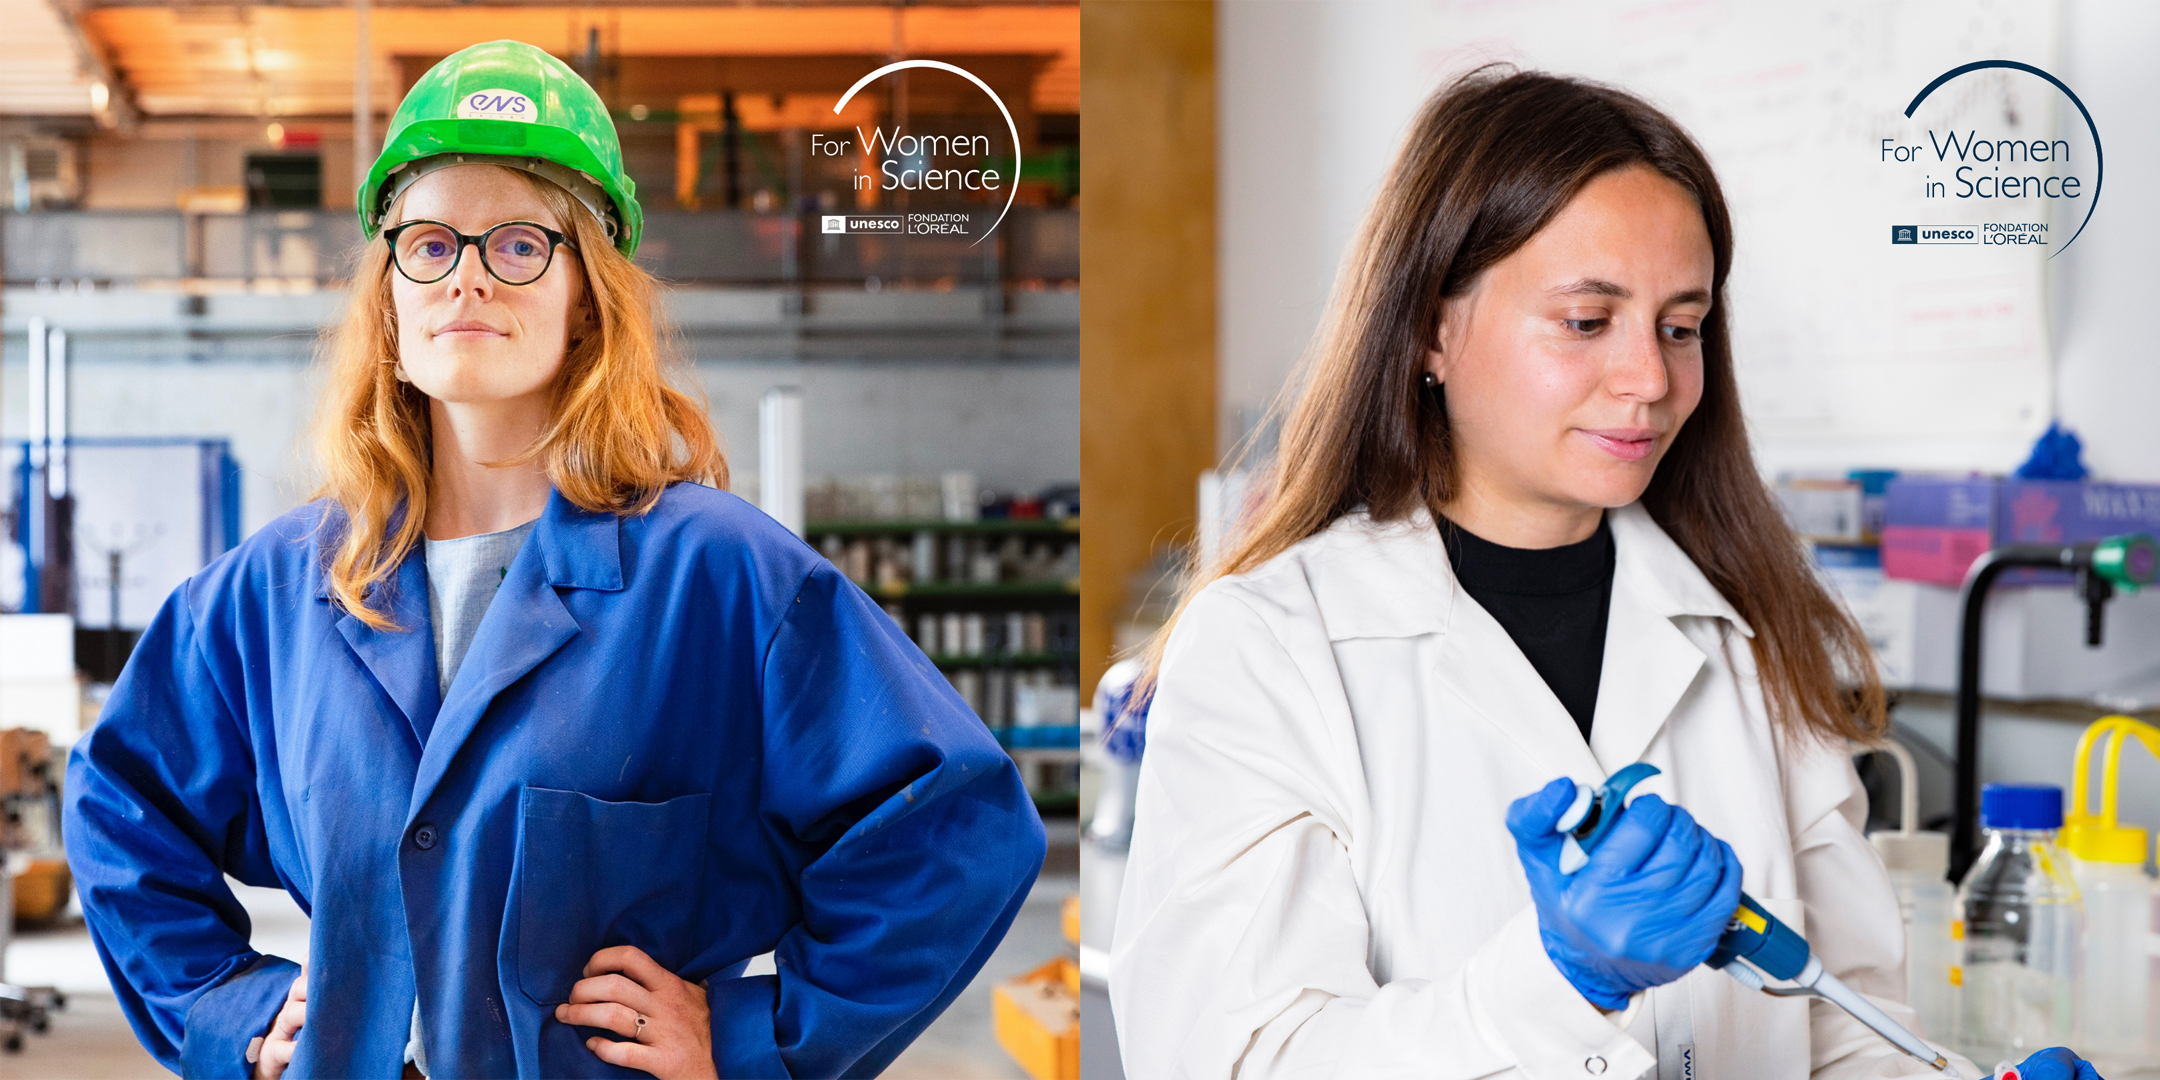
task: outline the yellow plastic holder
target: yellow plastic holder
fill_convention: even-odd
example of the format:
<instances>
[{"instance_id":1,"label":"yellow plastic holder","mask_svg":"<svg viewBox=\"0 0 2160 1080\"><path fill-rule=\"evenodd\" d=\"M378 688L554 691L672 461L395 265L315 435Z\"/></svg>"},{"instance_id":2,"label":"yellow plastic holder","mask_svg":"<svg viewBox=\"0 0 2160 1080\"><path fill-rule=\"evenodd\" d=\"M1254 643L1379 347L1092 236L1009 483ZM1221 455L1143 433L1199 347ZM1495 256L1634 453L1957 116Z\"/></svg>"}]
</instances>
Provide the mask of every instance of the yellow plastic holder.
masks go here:
<instances>
[{"instance_id":1,"label":"yellow plastic holder","mask_svg":"<svg viewBox=\"0 0 2160 1080\"><path fill-rule=\"evenodd\" d=\"M2160 757L2160 728L2121 716L2108 716L2092 724L2080 740L2073 776L2073 804L2061 834L2062 845L2071 853L2082 887L2086 939L2082 949L2079 995L2079 1051L2101 1061L2143 1061L2151 1058L2155 1047L2147 1019L2152 984L2142 945L2149 934L2154 889L2143 873L2147 830L2119 823L2117 816L2118 773L2123 745L2134 738ZM2100 813L2091 814L2088 797L2092 750L2104 748Z\"/></svg>"},{"instance_id":2,"label":"yellow plastic holder","mask_svg":"<svg viewBox=\"0 0 2160 1080\"><path fill-rule=\"evenodd\" d=\"M1079 967L1070 959L1060 955L1036 969L998 984L993 991L994 1030L999 1043L1033 1080L1079 1080Z\"/></svg>"},{"instance_id":3,"label":"yellow plastic holder","mask_svg":"<svg viewBox=\"0 0 2160 1080\"><path fill-rule=\"evenodd\" d=\"M2086 862L2143 865L2149 840L2146 829L2117 823L2118 770L2123 742L2132 737L2143 743L2156 757L2160 757L2160 729L2126 716L2111 715L2091 723L2079 741L2074 762L2072 796L2060 835L2062 846L2075 857ZM2106 739L2099 815L2090 814L2088 776L2093 748L2100 739Z\"/></svg>"}]
</instances>

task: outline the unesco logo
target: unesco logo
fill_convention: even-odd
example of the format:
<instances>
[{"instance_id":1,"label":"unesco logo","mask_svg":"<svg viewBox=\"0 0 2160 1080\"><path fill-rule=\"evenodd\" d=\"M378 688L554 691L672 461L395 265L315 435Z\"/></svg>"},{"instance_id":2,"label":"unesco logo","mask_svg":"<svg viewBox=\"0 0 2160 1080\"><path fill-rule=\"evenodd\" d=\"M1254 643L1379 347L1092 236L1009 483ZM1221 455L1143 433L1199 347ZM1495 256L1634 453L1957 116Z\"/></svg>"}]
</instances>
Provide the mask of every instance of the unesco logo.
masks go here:
<instances>
[{"instance_id":1,"label":"unesco logo","mask_svg":"<svg viewBox=\"0 0 2160 1080\"><path fill-rule=\"evenodd\" d=\"M930 170L919 167L896 168L904 158L888 156L875 176L859 175L854 180L857 191L962 189L1007 192L1005 204L977 244L995 230L1013 206L1022 169L1022 157L1017 125L1002 99L982 79L964 69L942 61L913 59L897 61L876 69L855 82L835 103L832 113L839 116L852 98L875 80L892 73L917 68L941 70L962 77L986 93L1006 123L1015 159L1009 174L1001 176L999 169ZM910 215L923 220L919 227L896 216L861 217L847 215L839 228L833 226L831 217L826 217L823 232L860 233L964 232L964 221L928 220L935 216ZM888 151L901 152L908 146L956 146L954 136L912 136L903 134L897 123L889 134L875 130L864 138L864 150L873 150L881 138ZM843 153L847 140L812 139L812 153ZM957 145L989 147L988 136L959 136ZM985 156L970 149L966 156Z\"/></svg>"},{"instance_id":2,"label":"unesco logo","mask_svg":"<svg viewBox=\"0 0 2160 1080\"><path fill-rule=\"evenodd\" d=\"M821 233L847 235L869 233L900 233L907 230L902 215L821 215Z\"/></svg>"},{"instance_id":3,"label":"unesco logo","mask_svg":"<svg viewBox=\"0 0 2160 1080\"><path fill-rule=\"evenodd\" d=\"M1934 91L1956 78L1977 71L1999 70L2019 72L2044 80L2063 94L2083 118L2092 141L2093 166L2090 197L2083 195L2079 176L1978 176L1975 165L1960 164L1955 171L1956 198L1998 199L2037 196L2048 199L2084 199L2083 216L2069 238L2052 253L2059 256L2083 231L2096 210L2104 175L2102 146L2096 123L2081 99L2061 79L2032 65L2010 60L1980 60L1956 67L1935 78L1912 99L1902 113L1908 121ZM2052 246L2047 224L2027 222L1951 228L1893 226L1892 244L1946 244ZM2069 160L2069 143L2006 139L1990 143L1970 128L1962 145L1952 131L1948 143L1938 142L1932 129L1927 134L1939 162L1947 166L1950 151L1961 162ZM1884 153L1894 153L1899 161L1915 160L1923 147L1893 148L1884 140ZM1927 199L1948 196L1943 182L1929 179L1922 190Z\"/></svg>"},{"instance_id":4,"label":"unesco logo","mask_svg":"<svg viewBox=\"0 0 2160 1080\"><path fill-rule=\"evenodd\" d=\"M1980 243L1978 227L1970 225L1954 226L1933 226L1897 225L1892 227L1892 244L1897 245L1974 245Z\"/></svg>"}]
</instances>

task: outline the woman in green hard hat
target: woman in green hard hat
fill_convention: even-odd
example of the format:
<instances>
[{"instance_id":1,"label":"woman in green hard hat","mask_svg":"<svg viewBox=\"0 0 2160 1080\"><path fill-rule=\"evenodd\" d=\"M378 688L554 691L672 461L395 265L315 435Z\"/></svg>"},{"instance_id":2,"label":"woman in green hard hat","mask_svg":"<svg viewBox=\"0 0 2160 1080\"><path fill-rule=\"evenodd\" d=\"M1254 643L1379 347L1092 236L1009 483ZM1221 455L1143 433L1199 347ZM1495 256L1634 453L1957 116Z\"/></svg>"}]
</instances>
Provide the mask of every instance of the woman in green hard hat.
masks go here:
<instances>
[{"instance_id":1,"label":"woman in green hard hat","mask_svg":"<svg viewBox=\"0 0 2160 1080\"><path fill-rule=\"evenodd\" d=\"M1043 831L1012 763L936 671L874 603L795 537L723 489L727 467L701 404L672 387L658 355L654 281L630 262L643 222L610 120L595 93L560 61L506 40L466 48L431 69L402 103L357 205L368 240L332 350L318 445L325 480L316 500L264 529L179 588L150 627L69 769L65 829L88 923L131 1024L158 1060L187 1076L756 1076L868 1076L882 1069L964 988L1006 930L1042 862ZM313 916L306 964L254 952L226 877L285 889ZM769 952L776 973L744 977L746 962Z\"/></svg>"}]
</instances>

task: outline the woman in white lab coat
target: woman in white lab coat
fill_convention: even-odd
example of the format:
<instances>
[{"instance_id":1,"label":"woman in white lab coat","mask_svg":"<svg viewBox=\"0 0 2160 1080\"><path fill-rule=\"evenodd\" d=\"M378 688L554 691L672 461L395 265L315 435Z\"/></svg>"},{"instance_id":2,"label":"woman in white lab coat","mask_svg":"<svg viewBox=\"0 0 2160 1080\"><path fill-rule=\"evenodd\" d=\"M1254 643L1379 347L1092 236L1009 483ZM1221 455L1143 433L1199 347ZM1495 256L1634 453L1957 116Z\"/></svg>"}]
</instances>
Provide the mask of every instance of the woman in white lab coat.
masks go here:
<instances>
[{"instance_id":1,"label":"woman in white lab coat","mask_svg":"<svg viewBox=\"0 0 2160 1080\"><path fill-rule=\"evenodd\" d=\"M1766 996L1702 966L1740 886L1804 935L1828 969L1904 1023L1901 916L1884 868L1860 832L1866 806L1846 745L1881 731L1885 707L1863 634L1818 582L1755 470L1739 409L1724 296L1734 241L1710 164L1672 120L1629 94L1545 74L1479 71L1424 106L1372 210L1283 435L1264 500L1161 638L1130 855L1116 922L1110 988L1127 1074L1136 1078L1389 1077L1869 1077L1936 1074L1832 1007ZM1637 760L1659 766L1648 838L1669 865L1601 955L1562 901L1536 894L1524 870L1536 834L1549 835L1572 778L1593 783ZM1601 984L1595 974L1660 932L1690 939L1653 977Z\"/></svg>"}]
</instances>

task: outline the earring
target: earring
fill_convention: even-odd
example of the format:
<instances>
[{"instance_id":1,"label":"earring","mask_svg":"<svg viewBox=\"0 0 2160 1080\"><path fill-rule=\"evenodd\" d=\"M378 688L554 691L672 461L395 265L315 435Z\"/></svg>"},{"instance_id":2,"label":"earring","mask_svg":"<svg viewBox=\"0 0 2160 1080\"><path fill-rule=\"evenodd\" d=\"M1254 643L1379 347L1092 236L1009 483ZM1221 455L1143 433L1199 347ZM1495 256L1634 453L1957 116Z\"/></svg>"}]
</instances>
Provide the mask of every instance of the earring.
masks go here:
<instances>
[{"instance_id":1,"label":"earring","mask_svg":"<svg viewBox=\"0 0 2160 1080\"><path fill-rule=\"evenodd\" d=\"M1437 388L1440 384L1440 380L1436 374L1430 371L1426 371L1422 377L1423 386L1427 389Z\"/></svg>"},{"instance_id":2,"label":"earring","mask_svg":"<svg viewBox=\"0 0 2160 1080\"><path fill-rule=\"evenodd\" d=\"M401 360L396 363L394 370L394 376L400 382L410 384L411 380Z\"/></svg>"}]
</instances>

